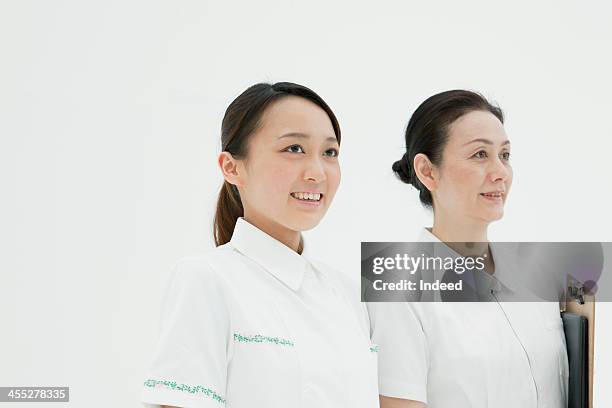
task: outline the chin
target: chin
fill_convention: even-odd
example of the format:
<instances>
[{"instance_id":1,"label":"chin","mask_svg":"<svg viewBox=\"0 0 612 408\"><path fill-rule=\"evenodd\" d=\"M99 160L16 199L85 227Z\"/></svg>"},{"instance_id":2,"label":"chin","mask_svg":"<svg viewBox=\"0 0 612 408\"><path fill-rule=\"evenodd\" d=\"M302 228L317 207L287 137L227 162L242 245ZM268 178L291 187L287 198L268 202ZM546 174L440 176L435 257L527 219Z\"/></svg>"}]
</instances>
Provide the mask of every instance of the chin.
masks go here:
<instances>
[{"instance_id":1,"label":"chin","mask_svg":"<svg viewBox=\"0 0 612 408\"><path fill-rule=\"evenodd\" d=\"M504 213L503 210L502 211L496 212L490 215L487 220L488 222L492 222L497 221L503 218Z\"/></svg>"},{"instance_id":2,"label":"chin","mask_svg":"<svg viewBox=\"0 0 612 408\"><path fill-rule=\"evenodd\" d=\"M320 220L321 219L313 220L301 219L299 220L294 220L294 221L287 224L288 227L293 230L301 232L310 230L314 228L319 224Z\"/></svg>"},{"instance_id":3,"label":"chin","mask_svg":"<svg viewBox=\"0 0 612 408\"><path fill-rule=\"evenodd\" d=\"M501 211L494 211L488 210L490 211L480 211L476 214L473 215L474 219L480 220L480 221L488 224L489 223L494 222L499 220L504 217L502 216L504 215L503 210Z\"/></svg>"},{"instance_id":4,"label":"chin","mask_svg":"<svg viewBox=\"0 0 612 408\"><path fill-rule=\"evenodd\" d=\"M323 214L316 214L312 213L310 214L299 213L295 214L288 215L287 213L288 217L284 225L288 228L295 231L307 231L312 229L316 227L320 222Z\"/></svg>"}]
</instances>

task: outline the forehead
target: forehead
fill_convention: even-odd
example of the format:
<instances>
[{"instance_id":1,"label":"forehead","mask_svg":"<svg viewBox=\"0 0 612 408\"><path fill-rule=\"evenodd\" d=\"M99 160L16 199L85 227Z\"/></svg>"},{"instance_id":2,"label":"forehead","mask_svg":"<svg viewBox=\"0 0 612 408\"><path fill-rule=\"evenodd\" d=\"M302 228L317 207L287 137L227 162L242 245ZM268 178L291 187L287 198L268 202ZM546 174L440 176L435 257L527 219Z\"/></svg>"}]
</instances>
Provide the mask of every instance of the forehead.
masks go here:
<instances>
[{"instance_id":1,"label":"forehead","mask_svg":"<svg viewBox=\"0 0 612 408\"><path fill-rule=\"evenodd\" d=\"M264 134L274 139L288 133L302 133L314 138L323 140L331 136L335 138L334 130L330 119L326 112L320 107L314 103L304 98L293 96L288 96L276 101L266 109L261 118L261 126L258 134Z\"/></svg>"},{"instance_id":2,"label":"forehead","mask_svg":"<svg viewBox=\"0 0 612 408\"><path fill-rule=\"evenodd\" d=\"M495 144L500 144L506 141L507 137L503 125L496 116L487 111L472 111L462 116L450 125L449 132L449 138L448 145L460 146L474 139L487 139L491 141Z\"/></svg>"}]
</instances>

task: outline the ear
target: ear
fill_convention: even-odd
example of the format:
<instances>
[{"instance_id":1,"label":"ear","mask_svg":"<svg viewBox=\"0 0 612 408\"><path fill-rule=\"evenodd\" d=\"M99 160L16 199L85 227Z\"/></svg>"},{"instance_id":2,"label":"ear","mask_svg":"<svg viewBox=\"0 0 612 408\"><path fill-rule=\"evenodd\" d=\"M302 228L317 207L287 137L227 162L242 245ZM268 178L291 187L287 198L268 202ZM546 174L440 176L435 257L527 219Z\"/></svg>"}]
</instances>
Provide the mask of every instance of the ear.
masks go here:
<instances>
[{"instance_id":1,"label":"ear","mask_svg":"<svg viewBox=\"0 0 612 408\"><path fill-rule=\"evenodd\" d=\"M220 153L218 157L218 164L221 170L222 174L224 178L227 182L236 186L241 186L245 180L243 180L244 176L243 173L240 169L240 161L236 159L228 152L225 151Z\"/></svg>"},{"instance_id":2,"label":"ear","mask_svg":"<svg viewBox=\"0 0 612 408\"><path fill-rule=\"evenodd\" d=\"M414 156L413 164L415 172L420 182L431 192L436 190L437 186L437 174L436 170L434 166L426 155L422 153L420 153Z\"/></svg>"}]
</instances>

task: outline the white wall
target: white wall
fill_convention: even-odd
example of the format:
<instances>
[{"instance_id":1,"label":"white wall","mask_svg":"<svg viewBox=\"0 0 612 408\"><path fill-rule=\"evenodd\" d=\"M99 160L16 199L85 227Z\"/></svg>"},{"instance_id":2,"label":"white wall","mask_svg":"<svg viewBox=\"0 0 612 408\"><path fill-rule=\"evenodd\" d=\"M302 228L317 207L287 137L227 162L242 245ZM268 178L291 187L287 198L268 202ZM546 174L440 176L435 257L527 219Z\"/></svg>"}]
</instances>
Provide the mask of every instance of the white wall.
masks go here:
<instances>
[{"instance_id":1,"label":"white wall","mask_svg":"<svg viewBox=\"0 0 612 408\"><path fill-rule=\"evenodd\" d=\"M610 4L569 1L519 2L401 2L257 1L237 3L225 1L5 1L0 4L0 177L2 189L0 204L0 385L69 385L73 406L103 407L137 405L144 368L155 343L161 293L173 260L211 247L212 210L221 179L215 166L221 117L228 103L247 86L260 81L290 80L308 85L321 94L336 111L343 129L341 189L325 221L306 237L319 256L353 274L359 267L359 241L411 240L430 217L418 204L416 192L393 178L389 165L403 154L403 130L411 113L422 100L438 91L454 88L476 89L499 103L507 114L507 131L512 141L515 180L505 219L493 226L493 240L612 241L610 164L612 127L612 80ZM612 403L612 353L605 343L612 343L612 306L598 303L596 407Z\"/></svg>"}]
</instances>

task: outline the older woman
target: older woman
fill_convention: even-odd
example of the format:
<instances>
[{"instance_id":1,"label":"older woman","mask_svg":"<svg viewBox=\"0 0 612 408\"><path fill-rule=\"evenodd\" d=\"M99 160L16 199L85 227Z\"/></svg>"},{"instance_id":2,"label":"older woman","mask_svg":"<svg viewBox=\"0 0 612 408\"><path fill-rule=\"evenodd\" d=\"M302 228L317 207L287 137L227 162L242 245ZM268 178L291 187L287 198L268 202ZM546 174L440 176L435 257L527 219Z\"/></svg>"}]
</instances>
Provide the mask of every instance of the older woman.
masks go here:
<instances>
[{"instance_id":1,"label":"older woman","mask_svg":"<svg viewBox=\"0 0 612 408\"><path fill-rule=\"evenodd\" d=\"M466 302L440 303L429 302L369 303L372 339L379 344L379 389L382 408L430 407L435 408L565 407L567 403L567 358L563 331L557 303L505 303L494 297L492 302L470 303ZM454 90L434 95L421 104L411 117L405 135L407 152L392 166L400 180L417 188L422 204L433 209L433 227L422 229L421 240L436 243L446 251L466 256L476 253L486 254L486 270L493 278L506 267L501 251L492 250L487 233L489 225L502 217L513 178L510 162L510 143L503 126L503 112L476 92Z\"/></svg>"}]
</instances>

